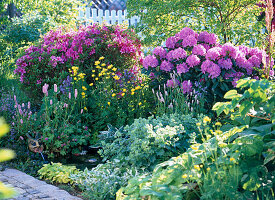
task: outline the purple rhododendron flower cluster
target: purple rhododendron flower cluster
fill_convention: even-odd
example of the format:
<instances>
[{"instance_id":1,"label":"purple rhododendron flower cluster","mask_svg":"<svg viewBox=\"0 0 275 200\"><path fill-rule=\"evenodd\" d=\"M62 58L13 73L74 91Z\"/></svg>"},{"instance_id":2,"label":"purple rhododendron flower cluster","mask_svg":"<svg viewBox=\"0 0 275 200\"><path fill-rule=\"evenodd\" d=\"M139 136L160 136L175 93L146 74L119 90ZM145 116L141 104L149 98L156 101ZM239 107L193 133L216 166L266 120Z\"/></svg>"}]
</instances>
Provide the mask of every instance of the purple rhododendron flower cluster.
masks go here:
<instances>
[{"instance_id":1,"label":"purple rhododendron flower cluster","mask_svg":"<svg viewBox=\"0 0 275 200\"><path fill-rule=\"evenodd\" d=\"M178 87L182 88L183 93L187 93L193 89L195 81L199 81L203 84L216 78L220 82L225 82L229 88L235 86L238 79L246 77L259 78L260 74L264 67L263 58L265 57L267 61L269 60L266 52L257 48L251 48L244 46L235 46L230 43L227 43L222 45L218 43L218 38L215 34L204 31L200 33L197 33L193 30L186 27L174 36L170 37L166 40L166 47L158 47L153 50L153 55L149 55L144 59L143 64L144 68L152 74L163 74L163 77L169 77L169 73L177 73ZM165 79L163 82L169 87L175 87L175 81ZM273 66L270 75L274 74ZM156 76L152 76L153 79L159 78ZM274 62L272 58L272 67Z\"/></svg>"},{"instance_id":2,"label":"purple rhododendron flower cluster","mask_svg":"<svg viewBox=\"0 0 275 200\"><path fill-rule=\"evenodd\" d=\"M87 70L99 57L104 56L107 61L106 64L111 64L123 70L135 65L139 66L142 60L141 44L133 30L127 30L118 25L107 26L103 25L94 24L86 27L85 26L81 27L77 30L70 30L62 28L48 32L40 41L38 45L28 47L25 51L24 55L18 59L16 63L17 67L14 72L20 76L20 80L26 87L32 90L40 91L43 84L47 82L53 85L48 81L59 79L64 71L69 76L69 69L73 66L77 66L82 70ZM165 50L159 50L159 55L163 58ZM63 79L67 76L62 75ZM63 81L61 77L60 84Z\"/></svg>"}]
</instances>

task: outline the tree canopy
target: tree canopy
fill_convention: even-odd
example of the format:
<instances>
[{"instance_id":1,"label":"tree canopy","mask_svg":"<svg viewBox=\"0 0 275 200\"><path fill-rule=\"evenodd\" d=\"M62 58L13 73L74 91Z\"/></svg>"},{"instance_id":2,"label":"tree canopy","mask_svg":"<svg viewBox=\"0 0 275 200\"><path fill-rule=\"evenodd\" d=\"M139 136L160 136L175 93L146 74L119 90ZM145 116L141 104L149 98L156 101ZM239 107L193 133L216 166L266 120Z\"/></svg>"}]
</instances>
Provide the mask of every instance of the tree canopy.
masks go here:
<instances>
[{"instance_id":1,"label":"tree canopy","mask_svg":"<svg viewBox=\"0 0 275 200\"><path fill-rule=\"evenodd\" d=\"M261 44L261 39L264 38L264 34L259 34L264 27L264 22L257 20L263 10L264 9L258 6L259 0L178 0L127 0L127 10L130 16L134 16L136 15L141 17L141 21L138 25L137 29L142 32L145 37L143 41L147 44L160 43L166 38L176 33L184 27L187 26L197 31L205 30L211 32L216 33L219 37L221 43L230 42L237 44L247 44L252 43L253 47L255 45Z\"/></svg>"}]
</instances>

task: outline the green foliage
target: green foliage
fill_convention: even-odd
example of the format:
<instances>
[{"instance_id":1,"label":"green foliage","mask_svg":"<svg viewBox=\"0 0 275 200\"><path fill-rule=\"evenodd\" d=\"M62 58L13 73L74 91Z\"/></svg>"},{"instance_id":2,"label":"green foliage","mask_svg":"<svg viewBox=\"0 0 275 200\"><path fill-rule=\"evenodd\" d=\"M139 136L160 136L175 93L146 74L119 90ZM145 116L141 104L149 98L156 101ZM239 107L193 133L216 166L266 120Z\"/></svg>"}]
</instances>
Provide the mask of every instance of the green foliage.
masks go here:
<instances>
[{"instance_id":1,"label":"green foliage","mask_svg":"<svg viewBox=\"0 0 275 200\"><path fill-rule=\"evenodd\" d=\"M150 93L147 82L140 72L139 66L125 69L119 66L107 65L103 56L101 60L96 61L96 65L90 69L85 71L85 75L87 78L87 82L80 81L81 71L76 73L72 76L74 80L74 85L78 85L79 91L83 91L81 92L83 99L83 106L85 106L84 113L87 120L92 131L95 132L106 130L108 124L118 127L133 123L134 119L141 117L147 117L152 109L149 97Z\"/></svg>"},{"instance_id":2,"label":"green foliage","mask_svg":"<svg viewBox=\"0 0 275 200\"><path fill-rule=\"evenodd\" d=\"M225 98L231 100L230 102L218 103L213 107L219 115L224 111L227 116L231 111L231 116L234 121L229 122L233 124L238 122L239 127L230 128L232 124L226 125L217 130L205 129L199 128L202 134L203 142L192 145L186 152L165 162L158 164L151 175L132 179L128 183L126 187L120 189L117 194L117 199L141 199L145 198L158 199L222 199L274 199L274 166L275 162L274 139L274 121L273 123L274 103L273 97L274 91L274 82L266 80L239 80L237 87L244 90L243 94L239 94L236 90L232 90L225 94ZM252 117L252 121L244 119L248 116ZM253 108L254 114L248 113ZM210 119L204 118L204 123ZM217 127L221 126L216 122Z\"/></svg>"},{"instance_id":3,"label":"green foliage","mask_svg":"<svg viewBox=\"0 0 275 200\"><path fill-rule=\"evenodd\" d=\"M69 177L73 174L78 174L79 172L79 170L74 166L67 166L63 165L60 163L53 163L49 164L44 164L43 167L37 172L40 174L40 178L43 179L48 180L53 183L53 182L60 183L68 183L72 184L74 183L72 179Z\"/></svg>"},{"instance_id":4,"label":"green foliage","mask_svg":"<svg viewBox=\"0 0 275 200\"><path fill-rule=\"evenodd\" d=\"M121 71L119 72L124 73L124 69L130 69L134 67L139 68L139 62L141 51L140 43L134 31L118 25L102 25L95 24L88 26L74 27L74 30L65 27L49 31L38 43L33 46L29 46L25 51L22 51L16 63L17 67L14 74L19 74L24 90L29 92L30 96L37 100L41 95L41 87L46 83L51 85L56 84L61 84L70 74L69 69L76 66L83 73L87 75L92 75L93 65L100 57L104 56L106 65L112 64ZM87 83L93 80L91 76L84 78Z\"/></svg>"},{"instance_id":5,"label":"green foliage","mask_svg":"<svg viewBox=\"0 0 275 200\"><path fill-rule=\"evenodd\" d=\"M186 94L182 92L181 88L177 87L173 88L165 87L166 83L162 89L159 85L159 84L156 85L154 81L151 82L153 88L154 86L159 86L157 90L152 89L155 102L156 106L156 115L160 116L164 114L169 114L176 113L186 115L190 114L193 116L197 116L203 113L206 113L207 111L204 107L206 101L204 95L201 93L195 91L197 90L193 90L190 95L186 95ZM207 114L210 115L210 113Z\"/></svg>"},{"instance_id":6,"label":"green foliage","mask_svg":"<svg viewBox=\"0 0 275 200\"><path fill-rule=\"evenodd\" d=\"M81 1L77 0L39 0L35 1L29 0L16 0L18 1L14 1L14 3L17 9L26 14L27 13L34 11L38 11L42 16L46 16L48 17L55 22L59 24L67 24L65 25L75 24L77 20L77 18L79 11L79 6L84 6L84 5Z\"/></svg>"},{"instance_id":7,"label":"green foliage","mask_svg":"<svg viewBox=\"0 0 275 200\"><path fill-rule=\"evenodd\" d=\"M260 3L256 0L206 0L202 1L184 0L178 1L180 0L163 1L159 0L127 0L127 11L129 12L129 16L140 16L141 20L137 28L140 31L145 35L144 44L150 44L161 43L166 38L173 35L186 26L190 27L196 31L200 31L204 30L215 33L219 36L221 43L231 42L241 44L248 44L252 42L252 45L260 45L264 36L261 31L264 27L263 22L257 21L257 16L259 16L262 9L261 9L255 4Z\"/></svg>"},{"instance_id":8,"label":"green foliage","mask_svg":"<svg viewBox=\"0 0 275 200\"><path fill-rule=\"evenodd\" d=\"M108 163L104 164L100 164L94 168L90 170L86 169L77 174L73 174L69 177L77 184L77 186L84 191L82 195L88 199L106 200L105 199L111 200L115 199L115 194L118 189L126 184L129 179L135 176L139 175L135 168L127 169L123 169L115 167L114 163Z\"/></svg>"},{"instance_id":9,"label":"green foliage","mask_svg":"<svg viewBox=\"0 0 275 200\"><path fill-rule=\"evenodd\" d=\"M231 100L227 102L219 102L214 105L213 108L217 113L219 115L224 112L226 115L230 115L234 123L238 125L242 125L257 126L259 130L264 129L264 125L269 124L275 122L275 95L274 97L275 86L274 81L269 81L265 79L261 80L250 79L242 79L238 81L237 88L241 90L246 90L243 92L238 94L237 90L231 90L226 93L223 98Z\"/></svg>"},{"instance_id":10,"label":"green foliage","mask_svg":"<svg viewBox=\"0 0 275 200\"><path fill-rule=\"evenodd\" d=\"M21 104L14 96L14 102L16 109L16 113L14 114L12 123L14 132L12 140L16 140L20 143L25 143L24 139L27 139L27 135L37 139L41 139L41 141L44 145L44 153L48 154L49 157L55 157L78 153L82 151L82 146L87 145L92 139L90 131L86 125L81 112L79 104L81 98L79 95L74 98L74 94L63 93L56 84L53 89L46 92L44 88L45 95L41 106L37 112L35 112L30 102Z\"/></svg>"},{"instance_id":11,"label":"green foliage","mask_svg":"<svg viewBox=\"0 0 275 200\"><path fill-rule=\"evenodd\" d=\"M49 28L50 24L45 24L47 23L51 23L47 20L46 16L42 16L40 13L34 12L32 13L28 13L19 18L18 17L13 19L12 23L9 24L2 33L2 37L7 43L17 45L19 46L23 44L22 43L26 44L29 42L34 42L38 40L40 36L49 31Z\"/></svg>"},{"instance_id":12,"label":"green foliage","mask_svg":"<svg viewBox=\"0 0 275 200\"><path fill-rule=\"evenodd\" d=\"M184 153L177 157L171 159L156 166L151 176L135 178L130 180L127 186L118 190L117 197L118 200L151 198L152 199L215 199L219 200L228 199L256 199L256 193L266 197L263 199L272 199L272 188L274 188L274 168L271 166L274 165L274 158L269 165L265 163L263 158L272 146L272 144L266 145L263 143L269 138L257 135L248 135L240 136L232 142L229 142L245 128L234 128L224 132L218 131L213 132L215 136L203 143L193 145Z\"/></svg>"},{"instance_id":13,"label":"green foliage","mask_svg":"<svg viewBox=\"0 0 275 200\"><path fill-rule=\"evenodd\" d=\"M164 115L156 118L150 117L148 119L142 118L136 119L132 125L128 125L124 128L117 129L111 126L110 125L108 131L101 132L100 136L102 148L99 153L104 159L102 160L108 160L116 162L117 165L128 167L134 167L143 168L149 170L157 164L168 159L172 156L178 155L180 152L184 152L189 146L191 141L197 136L198 130L195 124L203 120L193 118L189 115L185 116L177 114L172 114L170 115Z\"/></svg>"}]
</instances>

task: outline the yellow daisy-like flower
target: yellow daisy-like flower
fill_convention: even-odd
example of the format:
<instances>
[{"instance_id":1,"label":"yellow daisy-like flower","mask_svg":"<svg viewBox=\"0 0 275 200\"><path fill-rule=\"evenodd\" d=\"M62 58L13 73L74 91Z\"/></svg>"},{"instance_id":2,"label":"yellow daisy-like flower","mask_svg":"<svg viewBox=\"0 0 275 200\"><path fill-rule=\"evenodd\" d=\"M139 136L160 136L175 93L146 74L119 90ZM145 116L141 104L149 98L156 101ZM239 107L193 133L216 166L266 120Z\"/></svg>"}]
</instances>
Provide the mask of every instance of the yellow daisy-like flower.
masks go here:
<instances>
[{"instance_id":1,"label":"yellow daisy-like flower","mask_svg":"<svg viewBox=\"0 0 275 200\"><path fill-rule=\"evenodd\" d=\"M87 110L87 107L84 107L84 110Z\"/></svg>"},{"instance_id":2,"label":"yellow daisy-like flower","mask_svg":"<svg viewBox=\"0 0 275 200\"><path fill-rule=\"evenodd\" d=\"M96 66L97 69L101 69L101 67L100 66Z\"/></svg>"},{"instance_id":3,"label":"yellow daisy-like flower","mask_svg":"<svg viewBox=\"0 0 275 200\"><path fill-rule=\"evenodd\" d=\"M85 91L88 89L84 86L82 86L82 89Z\"/></svg>"},{"instance_id":4,"label":"yellow daisy-like flower","mask_svg":"<svg viewBox=\"0 0 275 200\"><path fill-rule=\"evenodd\" d=\"M93 83L88 84L91 86L92 86L95 84Z\"/></svg>"},{"instance_id":5,"label":"yellow daisy-like flower","mask_svg":"<svg viewBox=\"0 0 275 200\"><path fill-rule=\"evenodd\" d=\"M130 90L133 92L136 90L134 88Z\"/></svg>"},{"instance_id":6,"label":"yellow daisy-like flower","mask_svg":"<svg viewBox=\"0 0 275 200\"><path fill-rule=\"evenodd\" d=\"M205 117L204 117L203 121L204 123L211 122L211 119L207 116Z\"/></svg>"},{"instance_id":7,"label":"yellow daisy-like flower","mask_svg":"<svg viewBox=\"0 0 275 200\"><path fill-rule=\"evenodd\" d=\"M131 95L134 95L136 93L132 92L131 91Z\"/></svg>"},{"instance_id":8,"label":"yellow daisy-like flower","mask_svg":"<svg viewBox=\"0 0 275 200\"><path fill-rule=\"evenodd\" d=\"M235 161L236 161L232 156L230 159L230 161L234 162Z\"/></svg>"},{"instance_id":9,"label":"yellow daisy-like flower","mask_svg":"<svg viewBox=\"0 0 275 200\"><path fill-rule=\"evenodd\" d=\"M95 61L95 65L99 65L100 63L100 61Z\"/></svg>"},{"instance_id":10,"label":"yellow daisy-like flower","mask_svg":"<svg viewBox=\"0 0 275 200\"><path fill-rule=\"evenodd\" d=\"M222 126L221 122L216 122L215 125L218 126Z\"/></svg>"},{"instance_id":11,"label":"yellow daisy-like flower","mask_svg":"<svg viewBox=\"0 0 275 200\"><path fill-rule=\"evenodd\" d=\"M86 95L85 92L82 92L81 95L84 96Z\"/></svg>"},{"instance_id":12,"label":"yellow daisy-like flower","mask_svg":"<svg viewBox=\"0 0 275 200\"><path fill-rule=\"evenodd\" d=\"M76 76L74 79L75 80L77 80Z\"/></svg>"},{"instance_id":13,"label":"yellow daisy-like flower","mask_svg":"<svg viewBox=\"0 0 275 200\"><path fill-rule=\"evenodd\" d=\"M188 175L187 174L183 174L182 177L183 179L184 177L184 179L188 177Z\"/></svg>"},{"instance_id":14,"label":"yellow daisy-like flower","mask_svg":"<svg viewBox=\"0 0 275 200\"><path fill-rule=\"evenodd\" d=\"M208 166L207 171L210 171L210 168Z\"/></svg>"},{"instance_id":15,"label":"yellow daisy-like flower","mask_svg":"<svg viewBox=\"0 0 275 200\"><path fill-rule=\"evenodd\" d=\"M140 101L138 104L139 106L143 104L141 103Z\"/></svg>"},{"instance_id":16,"label":"yellow daisy-like flower","mask_svg":"<svg viewBox=\"0 0 275 200\"><path fill-rule=\"evenodd\" d=\"M92 70L92 72L95 72L95 70Z\"/></svg>"},{"instance_id":17,"label":"yellow daisy-like flower","mask_svg":"<svg viewBox=\"0 0 275 200\"><path fill-rule=\"evenodd\" d=\"M121 95L122 97L125 96L125 93L122 93Z\"/></svg>"},{"instance_id":18,"label":"yellow daisy-like flower","mask_svg":"<svg viewBox=\"0 0 275 200\"><path fill-rule=\"evenodd\" d=\"M116 96L115 92L114 94L113 92L112 97Z\"/></svg>"},{"instance_id":19,"label":"yellow daisy-like flower","mask_svg":"<svg viewBox=\"0 0 275 200\"><path fill-rule=\"evenodd\" d=\"M112 70L115 71L118 69L114 67Z\"/></svg>"},{"instance_id":20,"label":"yellow daisy-like flower","mask_svg":"<svg viewBox=\"0 0 275 200\"><path fill-rule=\"evenodd\" d=\"M137 90L141 88L140 86L136 86L135 89Z\"/></svg>"},{"instance_id":21,"label":"yellow daisy-like flower","mask_svg":"<svg viewBox=\"0 0 275 200\"><path fill-rule=\"evenodd\" d=\"M106 79L109 79L110 77L111 76L107 76Z\"/></svg>"},{"instance_id":22,"label":"yellow daisy-like flower","mask_svg":"<svg viewBox=\"0 0 275 200\"><path fill-rule=\"evenodd\" d=\"M110 105L110 102L107 102L108 105Z\"/></svg>"},{"instance_id":23,"label":"yellow daisy-like flower","mask_svg":"<svg viewBox=\"0 0 275 200\"><path fill-rule=\"evenodd\" d=\"M198 170L200 170L200 166L198 165L194 165L194 168Z\"/></svg>"},{"instance_id":24,"label":"yellow daisy-like flower","mask_svg":"<svg viewBox=\"0 0 275 200\"><path fill-rule=\"evenodd\" d=\"M128 90L124 89L123 88L123 92L126 92Z\"/></svg>"},{"instance_id":25,"label":"yellow daisy-like flower","mask_svg":"<svg viewBox=\"0 0 275 200\"><path fill-rule=\"evenodd\" d=\"M106 57L101 56L99 59L100 60L102 60Z\"/></svg>"},{"instance_id":26,"label":"yellow daisy-like flower","mask_svg":"<svg viewBox=\"0 0 275 200\"><path fill-rule=\"evenodd\" d=\"M99 73L98 76L101 77L102 75L102 73Z\"/></svg>"},{"instance_id":27,"label":"yellow daisy-like flower","mask_svg":"<svg viewBox=\"0 0 275 200\"><path fill-rule=\"evenodd\" d=\"M86 74L85 73L81 73L78 75L80 79L84 79L84 78Z\"/></svg>"},{"instance_id":28,"label":"yellow daisy-like flower","mask_svg":"<svg viewBox=\"0 0 275 200\"><path fill-rule=\"evenodd\" d=\"M189 175L190 178L194 176L190 175Z\"/></svg>"},{"instance_id":29,"label":"yellow daisy-like flower","mask_svg":"<svg viewBox=\"0 0 275 200\"><path fill-rule=\"evenodd\" d=\"M119 80L120 78L120 76L119 78L116 74L113 78L116 80Z\"/></svg>"},{"instance_id":30,"label":"yellow daisy-like flower","mask_svg":"<svg viewBox=\"0 0 275 200\"><path fill-rule=\"evenodd\" d=\"M92 77L95 77L95 74L92 74Z\"/></svg>"},{"instance_id":31,"label":"yellow daisy-like flower","mask_svg":"<svg viewBox=\"0 0 275 200\"><path fill-rule=\"evenodd\" d=\"M103 66L103 67L107 65L104 63L100 65Z\"/></svg>"},{"instance_id":32,"label":"yellow daisy-like flower","mask_svg":"<svg viewBox=\"0 0 275 200\"><path fill-rule=\"evenodd\" d=\"M144 85L145 84L141 84L142 88Z\"/></svg>"},{"instance_id":33,"label":"yellow daisy-like flower","mask_svg":"<svg viewBox=\"0 0 275 200\"><path fill-rule=\"evenodd\" d=\"M100 80L97 78L95 78L95 80Z\"/></svg>"},{"instance_id":34,"label":"yellow daisy-like flower","mask_svg":"<svg viewBox=\"0 0 275 200\"><path fill-rule=\"evenodd\" d=\"M113 68L113 65L109 65L107 68L109 69Z\"/></svg>"},{"instance_id":35,"label":"yellow daisy-like flower","mask_svg":"<svg viewBox=\"0 0 275 200\"><path fill-rule=\"evenodd\" d=\"M217 130L214 132L218 135L222 134L223 132L221 130Z\"/></svg>"},{"instance_id":36,"label":"yellow daisy-like flower","mask_svg":"<svg viewBox=\"0 0 275 200\"><path fill-rule=\"evenodd\" d=\"M193 145L189 147L194 150L198 150L199 146L198 148L198 145Z\"/></svg>"}]
</instances>

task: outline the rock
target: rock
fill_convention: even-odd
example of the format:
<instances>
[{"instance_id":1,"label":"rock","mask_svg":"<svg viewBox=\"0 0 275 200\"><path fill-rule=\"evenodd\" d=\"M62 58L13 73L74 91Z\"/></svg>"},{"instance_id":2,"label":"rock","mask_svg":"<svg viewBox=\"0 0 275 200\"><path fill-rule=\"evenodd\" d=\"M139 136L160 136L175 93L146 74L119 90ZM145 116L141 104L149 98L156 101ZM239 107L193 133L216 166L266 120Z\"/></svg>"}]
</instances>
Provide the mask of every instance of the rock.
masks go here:
<instances>
[{"instance_id":1,"label":"rock","mask_svg":"<svg viewBox=\"0 0 275 200\"><path fill-rule=\"evenodd\" d=\"M92 158L88 160L89 163L93 163L97 162L97 159L93 158Z\"/></svg>"}]
</instances>

